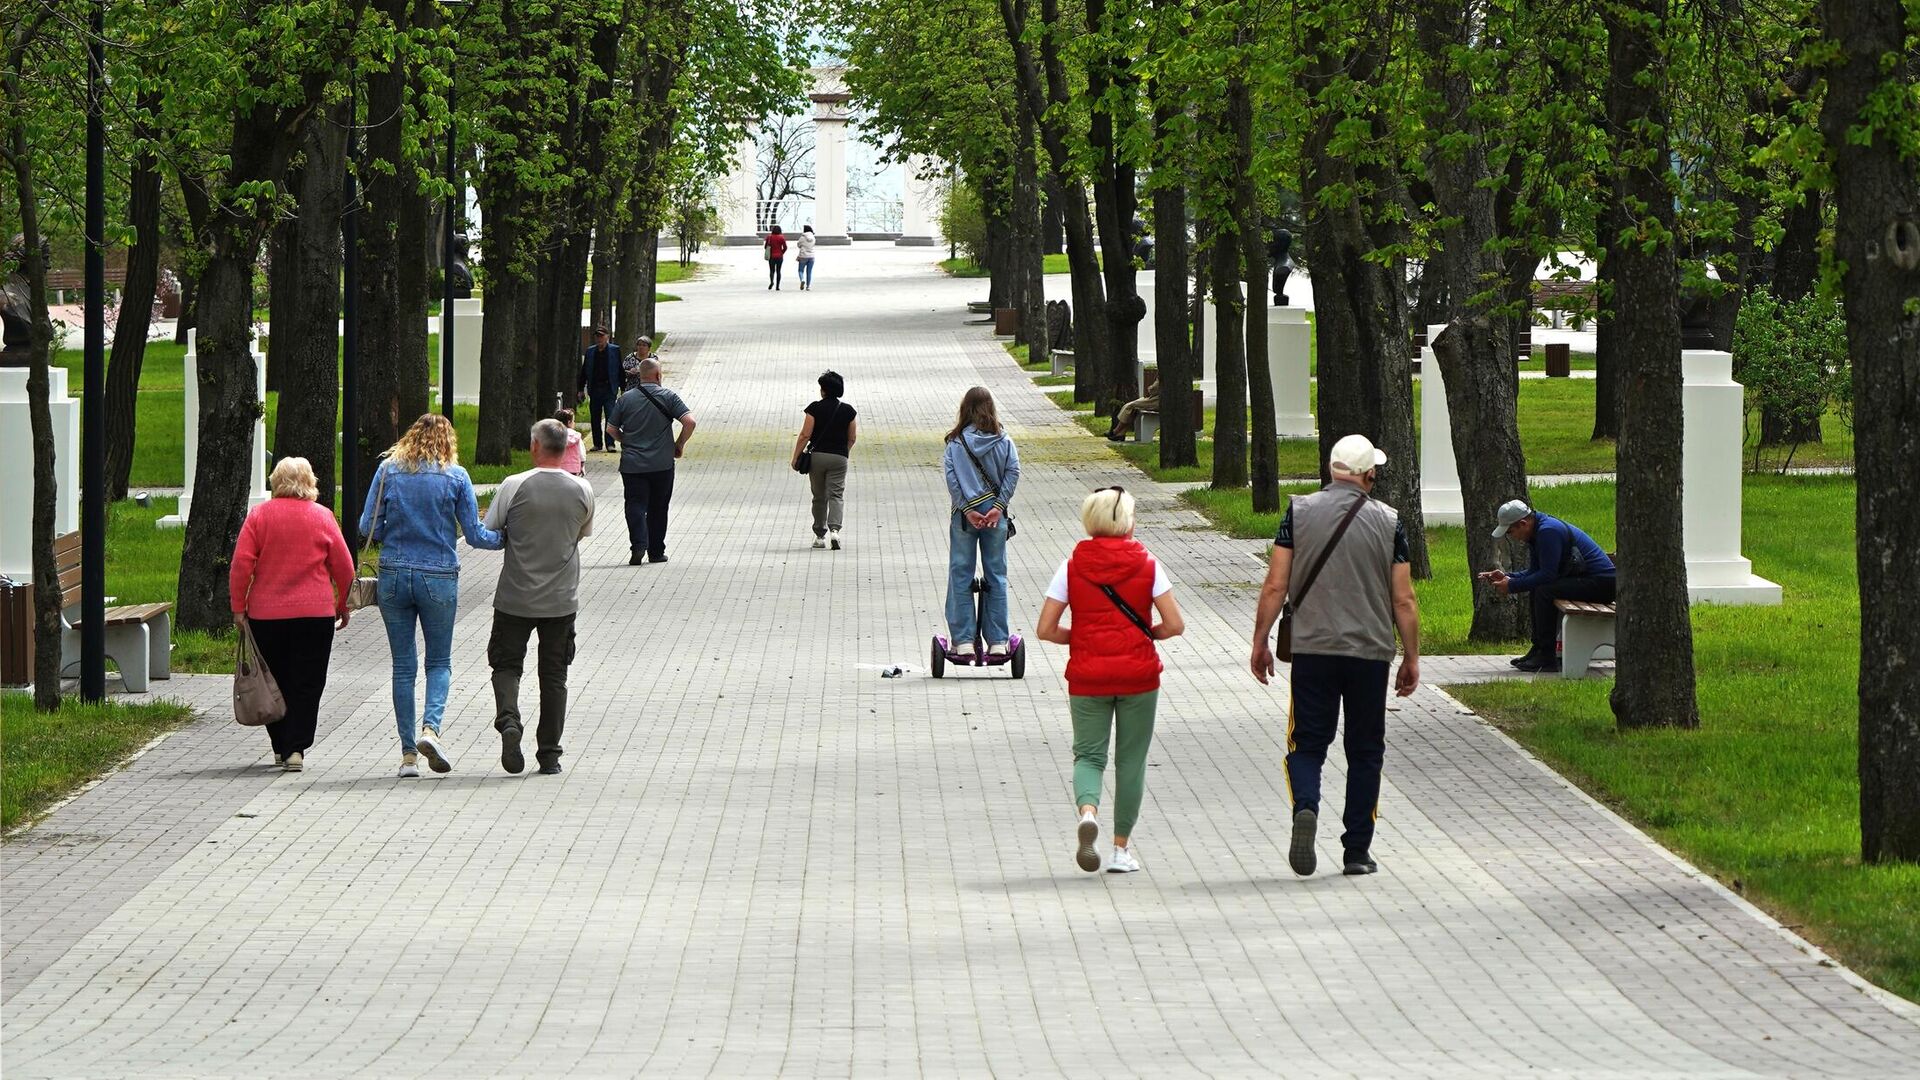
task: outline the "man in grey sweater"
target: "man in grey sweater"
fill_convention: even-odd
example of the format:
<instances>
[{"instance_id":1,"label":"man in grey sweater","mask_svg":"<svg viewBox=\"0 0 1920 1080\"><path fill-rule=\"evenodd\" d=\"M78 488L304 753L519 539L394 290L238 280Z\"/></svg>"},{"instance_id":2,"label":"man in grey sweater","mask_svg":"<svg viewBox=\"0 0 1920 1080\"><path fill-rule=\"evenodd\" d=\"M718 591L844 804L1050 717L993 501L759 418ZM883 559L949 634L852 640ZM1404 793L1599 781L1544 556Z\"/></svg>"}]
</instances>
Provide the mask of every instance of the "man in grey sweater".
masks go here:
<instances>
[{"instance_id":1,"label":"man in grey sweater","mask_svg":"<svg viewBox=\"0 0 1920 1080\"><path fill-rule=\"evenodd\" d=\"M595 495L589 482L559 467L567 446L567 428L555 419L536 422L530 434L534 469L509 476L496 491L484 524L506 536L505 559L496 589L494 619L487 651L496 701L496 729L502 737L502 766L511 774L524 770L519 692L529 638L538 632L537 672L541 686L536 756L541 774L559 774L567 698L567 670L575 653L575 619L578 607L579 541L592 534Z\"/></svg>"}]
</instances>

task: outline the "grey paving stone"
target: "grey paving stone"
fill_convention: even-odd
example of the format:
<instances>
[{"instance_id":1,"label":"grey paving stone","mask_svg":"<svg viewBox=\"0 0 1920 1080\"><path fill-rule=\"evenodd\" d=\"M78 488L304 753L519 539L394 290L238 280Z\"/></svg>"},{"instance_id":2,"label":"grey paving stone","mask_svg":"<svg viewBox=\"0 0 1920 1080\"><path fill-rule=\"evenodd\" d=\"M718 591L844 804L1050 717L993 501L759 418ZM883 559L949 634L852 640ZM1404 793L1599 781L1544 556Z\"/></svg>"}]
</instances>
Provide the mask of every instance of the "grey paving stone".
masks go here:
<instances>
[{"instance_id":1,"label":"grey paving stone","mask_svg":"<svg viewBox=\"0 0 1920 1080\"><path fill-rule=\"evenodd\" d=\"M668 565L628 567L612 458L589 456L601 527L588 546L565 775L509 777L498 768L484 655L497 554L467 552L446 740L458 766L449 776L397 781L386 645L376 618L357 619L337 644L321 739L302 775L273 773L263 737L230 724L224 679L177 679L169 690L207 715L0 848L1 1034L7 1076L724 1076L1920 1076L1920 1010L1877 992L1563 782L1439 691L1426 687L1393 711L1376 877L1295 879L1285 855L1284 685L1263 690L1244 671L1259 544L1227 539L1072 426L962 311L983 286L932 275L922 254L863 246L822 260L819 292L766 294L743 257L662 309L668 373L702 423L678 477ZM1141 496L1141 539L1165 561L1188 615L1189 635L1164 647L1168 666L1138 843L1144 874L1094 877L1074 870L1064 651L1035 643L1025 679L926 676L927 639L941 623L945 545L939 440L965 388L991 386L1022 448L1021 534L1010 549L1015 628L1030 628L1047 578L1077 537L1079 496L1114 481ZM811 551L803 482L784 465L816 372L839 369L861 414L843 552ZM1433 659L1430 683L1502 675L1503 658ZM1339 748L1329 762L1327 810L1338 813Z\"/></svg>"}]
</instances>

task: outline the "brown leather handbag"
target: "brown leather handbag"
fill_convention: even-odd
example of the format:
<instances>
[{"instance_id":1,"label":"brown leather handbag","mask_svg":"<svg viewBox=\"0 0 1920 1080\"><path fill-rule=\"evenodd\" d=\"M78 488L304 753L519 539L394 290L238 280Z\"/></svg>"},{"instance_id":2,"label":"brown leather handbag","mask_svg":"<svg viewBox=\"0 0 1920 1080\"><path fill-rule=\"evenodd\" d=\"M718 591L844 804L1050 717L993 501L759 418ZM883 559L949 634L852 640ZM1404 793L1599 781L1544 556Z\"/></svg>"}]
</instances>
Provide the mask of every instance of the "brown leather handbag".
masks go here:
<instances>
[{"instance_id":1,"label":"brown leather handbag","mask_svg":"<svg viewBox=\"0 0 1920 1080\"><path fill-rule=\"evenodd\" d=\"M251 621L245 621L236 630L236 659L233 692L234 715L237 722L247 726L260 726L283 719L287 711L284 698L273 675L262 660L251 629Z\"/></svg>"}]
</instances>

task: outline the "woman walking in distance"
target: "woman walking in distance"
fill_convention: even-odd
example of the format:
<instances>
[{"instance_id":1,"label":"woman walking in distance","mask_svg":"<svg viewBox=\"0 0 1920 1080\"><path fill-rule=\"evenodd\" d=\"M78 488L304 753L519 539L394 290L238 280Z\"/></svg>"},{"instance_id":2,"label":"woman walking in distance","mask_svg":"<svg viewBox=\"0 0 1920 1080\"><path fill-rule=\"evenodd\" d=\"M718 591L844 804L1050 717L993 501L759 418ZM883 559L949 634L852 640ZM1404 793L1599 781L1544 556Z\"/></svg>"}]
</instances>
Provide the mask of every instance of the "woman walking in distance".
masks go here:
<instances>
[{"instance_id":1,"label":"woman walking in distance","mask_svg":"<svg viewBox=\"0 0 1920 1080\"><path fill-rule=\"evenodd\" d=\"M791 464L797 468L802 452L811 447L810 467L808 473L812 494L812 512L813 548L841 549L841 529L844 517L844 494L850 451L857 438L857 411L842 400L844 381L838 373L830 370L819 376L820 399L806 406L802 428L797 436Z\"/></svg>"},{"instance_id":2,"label":"woman walking in distance","mask_svg":"<svg viewBox=\"0 0 1920 1080\"><path fill-rule=\"evenodd\" d=\"M779 290L788 241L778 224L773 224L763 243L763 250L769 266L769 290Z\"/></svg>"},{"instance_id":3,"label":"woman walking in distance","mask_svg":"<svg viewBox=\"0 0 1920 1080\"><path fill-rule=\"evenodd\" d=\"M330 510L316 503L317 482L309 461L303 457L281 458L268 479L273 497L249 512L237 542L230 569L230 597L235 626L250 624L263 663L275 678L287 706L283 719L266 725L277 764L296 773L304 768L304 754L314 743L320 697L324 691L334 633L348 624L347 597L355 575L353 557Z\"/></svg>"},{"instance_id":4,"label":"woman walking in distance","mask_svg":"<svg viewBox=\"0 0 1920 1080\"><path fill-rule=\"evenodd\" d=\"M817 237L811 225L804 225L802 233L796 239L795 243L797 276L801 290L806 291L811 289L817 242Z\"/></svg>"},{"instance_id":5,"label":"woman walking in distance","mask_svg":"<svg viewBox=\"0 0 1920 1080\"><path fill-rule=\"evenodd\" d=\"M472 547L498 550L505 539L480 523L474 489L458 458L456 429L442 414L422 414L385 455L370 485L359 524L360 534L381 544L378 601L392 656L392 694L401 752L400 778L419 777L417 755L424 755L434 772L450 772L453 760L439 739L451 684L451 643L457 609L459 572L456 538L463 533ZM417 736L414 692L419 666L415 633L416 623L425 641L426 688L423 727ZM575 432L569 450L578 455L580 440Z\"/></svg>"},{"instance_id":6,"label":"woman walking in distance","mask_svg":"<svg viewBox=\"0 0 1920 1080\"><path fill-rule=\"evenodd\" d=\"M1165 571L1133 536L1136 500L1118 486L1095 491L1082 502L1081 517L1087 537L1058 568L1046 593L1036 632L1039 639L1070 647L1066 671L1074 738L1073 786L1079 811L1076 862L1081 869L1093 873L1101 868L1097 811L1111 741L1115 773L1114 848L1106 870L1126 874L1142 868L1129 842L1144 794L1146 758L1152 737L1162 665L1155 642L1183 634L1184 623ZM1061 617L1070 607L1073 625L1062 626Z\"/></svg>"},{"instance_id":7,"label":"woman walking in distance","mask_svg":"<svg viewBox=\"0 0 1920 1080\"><path fill-rule=\"evenodd\" d=\"M1010 531L1009 507L1020 477L1018 454L1012 439L1003 432L992 395L986 388L975 386L964 395L955 426L946 434L943 466L950 499L950 557L946 612L951 641L956 649L983 637L991 655L1005 655L1010 637L1007 591L1006 545ZM976 558L981 569L985 593L984 626L977 627L972 587Z\"/></svg>"}]
</instances>

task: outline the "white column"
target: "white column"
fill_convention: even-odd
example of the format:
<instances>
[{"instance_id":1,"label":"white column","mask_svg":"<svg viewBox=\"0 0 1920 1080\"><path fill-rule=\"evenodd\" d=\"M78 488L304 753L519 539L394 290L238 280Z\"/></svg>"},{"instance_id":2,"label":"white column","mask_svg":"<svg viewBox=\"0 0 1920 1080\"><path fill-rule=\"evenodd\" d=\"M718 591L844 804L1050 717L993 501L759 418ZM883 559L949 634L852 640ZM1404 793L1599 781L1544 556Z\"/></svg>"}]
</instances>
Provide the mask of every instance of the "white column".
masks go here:
<instances>
[{"instance_id":1,"label":"white column","mask_svg":"<svg viewBox=\"0 0 1920 1080\"><path fill-rule=\"evenodd\" d=\"M1210 294L1201 304L1202 324L1202 333L1204 344L1202 361L1200 367L1200 380L1211 387L1216 377L1216 363L1215 358L1218 346L1218 310Z\"/></svg>"},{"instance_id":2,"label":"white column","mask_svg":"<svg viewBox=\"0 0 1920 1080\"><path fill-rule=\"evenodd\" d=\"M1150 270L1137 275L1136 289L1145 307L1145 315L1138 325L1137 342L1137 356L1143 365L1157 365L1157 337L1155 331L1155 272Z\"/></svg>"},{"instance_id":3,"label":"white column","mask_svg":"<svg viewBox=\"0 0 1920 1080\"><path fill-rule=\"evenodd\" d=\"M724 223L723 243L730 245L750 245L759 243L759 231L756 217L758 192L757 185L758 158L756 137L751 126L736 150L734 160L723 191L724 206L720 207Z\"/></svg>"},{"instance_id":4,"label":"white column","mask_svg":"<svg viewBox=\"0 0 1920 1080\"><path fill-rule=\"evenodd\" d=\"M30 404L27 392L28 367L0 368L0 509L0 572L21 581L32 579L32 508L34 500L34 460ZM80 402L68 396L68 371L61 367L49 367L48 399L54 439L55 518L54 531L57 537L79 529Z\"/></svg>"},{"instance_id":5,"label":"white column","mask_svg":"<svg viewBox=\"0 0 1920 1080\"><path fill-rule=\"evenodd\" d=\"M1318 435L1311 407L1309 357L1311 329L1307 323L1304 308L1290 306L1267 308L1268 356L1273 396L1277 436L1284 438L1312 438Z\"/></svg>"},{"instance_id":6,"label":"white column","mask_svg":"<svg viewBox=\"0 0 1920 1080\"><path fill-rule=\"evenodd\" d=\"M814 152L815 184L813 224L820 245L842 245L852 243L847 234L846 213L846 160L847 120L836 106L822 102L815 115L815 147Z\"/></svg>"},{"instance_id":7,"label":"white column","mask_svg":"<svg viewBox=\"0 0 1920 1080\"><path fill-rule=\"evenodd\" d=\"M197 330L189 330L188 348L183 364L184 392L184 487L176 514L164 516L155 523L162 529L183 528L189 521L197 470L198 425ZM268 498L266 461L268 456L268 447L263 409L255 424L249 475L249 508L258 506ZM256 383L256 400L264 403L266 394L265 379L266 356L255 348L250 348Z\"/></svg>"},{"instance_id":8,"label":"white column","mask_svg":"<svg viewBox=\"0 0 1920 1080\"><path fill-rule=\"evenodd\" d=\"M1428 525L1465 525L1464 506L1451 434L1450 412L1439 363L1429 343L1421 351L1420 393L1421 411L1420 458L1422 515ZM1445 328L1445 324L1428 326L1427 341L1431 343Z\"/></svg>"},{"instance_id":9,"label":"white column","mask_svg":"<svg viewBox=\"0 0 1920 1080\"><path fill-rule=\"evenodd\" d=\"M1771 605L1782 603L1781 586L1753 575L1750 561L1742 557L1742 447L1744 438L1743 387L1731 377L1731 353L1712 350L1682 351L1683 387L1683 538L1690 602Z\"/></svg>"},{"instance_id":10,"label":"white column","mask_svg":"<svg viewBox=\"0 0 1920 1080\"><path fill-rule=\"evenodd\" d=\"M187 347L183 363L184 395L184 438L183 450L184 468L183 493L179 499L176 513L162 517L155 523L159 529L184 528L188 522L196 478L198 425L197 329L189 329Z\"/></svg>"},{"instance_id":11,"label":"white column","mask_svg":"<svg viewBox=\"0 0 1920 1080\"><path fill-rule=\"evenodd\" d=\"M910 155L905 163L902 193L902 234L895 242L900 246L935 246L938 241L938 220L937 189L933 180L921 178L933 174L933 163L922 155Z\"/></svg>"},{"instance_id":12,"label":"white column","mask_svg":"<svg viewBox=\"0 0 1920 1080\"><path fill-rule=\"evenodd\" d=\"M484 328L483 299L479 298L455 299L451 316L454 332L454 400L456 404L478 405L480 400L480 360L482 333Z\"/></svg>"}]
</instances>

